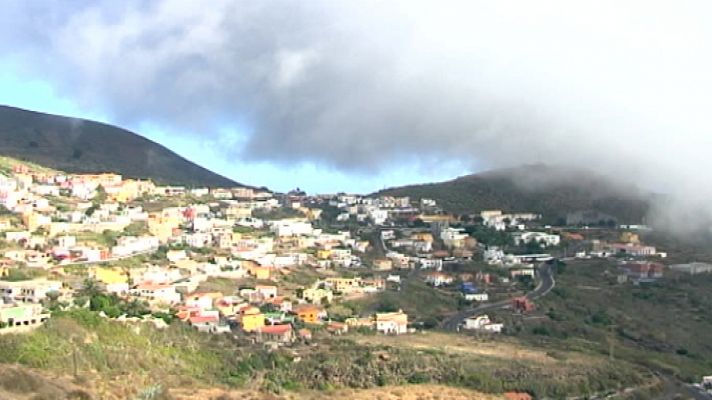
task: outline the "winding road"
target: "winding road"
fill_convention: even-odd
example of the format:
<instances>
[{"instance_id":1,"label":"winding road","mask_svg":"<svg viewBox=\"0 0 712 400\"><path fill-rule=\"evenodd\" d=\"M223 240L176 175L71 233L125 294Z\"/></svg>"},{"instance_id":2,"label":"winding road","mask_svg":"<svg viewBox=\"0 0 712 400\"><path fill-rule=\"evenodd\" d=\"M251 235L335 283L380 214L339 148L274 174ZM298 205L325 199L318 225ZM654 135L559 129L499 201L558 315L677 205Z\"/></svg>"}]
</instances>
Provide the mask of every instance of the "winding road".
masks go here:
<instances>
[{"instance_id":1,"label":"winding road","mask_svg":"<svg viewBox=\"0 0 712 400\"><path fill-rule=\"evenodd\" d=\"M479 306L459 312L446 318L441 324L441 329L448 330L457 331L466 319L473 316L479 315L488 311L498 309L504 309L510 307L512 299L507 299L496 302L480 304ZM554 288L556 283L550 265L542 262L537 269L539 278L539 282L535 289L525 295L529 300L535 300L548 294Z\"/></svg>"}]
</instances>

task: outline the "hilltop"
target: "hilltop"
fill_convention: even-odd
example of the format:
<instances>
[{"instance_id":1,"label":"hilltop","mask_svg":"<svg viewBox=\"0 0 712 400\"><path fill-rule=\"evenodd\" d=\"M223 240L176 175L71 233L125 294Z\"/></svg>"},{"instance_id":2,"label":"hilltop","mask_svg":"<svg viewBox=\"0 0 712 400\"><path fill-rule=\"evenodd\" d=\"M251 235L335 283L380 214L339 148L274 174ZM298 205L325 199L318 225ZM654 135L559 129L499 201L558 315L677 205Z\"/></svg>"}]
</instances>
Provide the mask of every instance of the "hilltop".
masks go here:
<instances>
[{"instance_id":1,"label":"hilltop","mask_svg":"<svg viewBox=\"0 0 712 400\"><path fill-rule=\"evenodd\" d=\"M71 173L86 173L115 172L130 178L151 179L160 184L172 184L219 187L244 186L230 179L214 173L189 161L166 148L133 132L107 124L82 119L53 115L5 106L0 106L0 154Z\"/></svg>"},{"instance_id":2,"label":"hilltop","mask_svg":"<svg viewBox=\"0 0 712 400\"><path fill-rule=\"evenodd\" d=\"M635 187L618 184L597 174L587 170L544 165L527 165L514 168L495 170L461 177L445 182L391 188L380 191L374 195L408 196L416 200L423 198L433 199L446 211L458 214L467 214L489 209L502 209L508 211L528 211L541 213L545 220L554 223L572 213L592 211L614 217L620 223L639 223L644 219L649 207L648 196Z\"/></svg>"}]
</instances>

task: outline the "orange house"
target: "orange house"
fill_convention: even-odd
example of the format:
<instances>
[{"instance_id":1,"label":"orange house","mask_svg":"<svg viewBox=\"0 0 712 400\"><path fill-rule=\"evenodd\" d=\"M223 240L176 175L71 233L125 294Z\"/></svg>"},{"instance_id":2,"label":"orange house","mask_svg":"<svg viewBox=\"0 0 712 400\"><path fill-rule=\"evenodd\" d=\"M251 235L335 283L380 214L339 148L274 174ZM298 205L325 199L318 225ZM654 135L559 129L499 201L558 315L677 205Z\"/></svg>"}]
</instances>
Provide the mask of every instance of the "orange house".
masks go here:
<instances>
[{"instance_id":1,"label":"orange house","mask_svg":"<svg viewBox=\"0 0 712 400\"><path fill-rule=\"evenodd\" d=\"M294 311L299 319L305 323L310 324L319 324L321 316L323 312L321 308L315 305L310 304L298 305L300 306L295 307Z\"/></svg>"}]
</instances>

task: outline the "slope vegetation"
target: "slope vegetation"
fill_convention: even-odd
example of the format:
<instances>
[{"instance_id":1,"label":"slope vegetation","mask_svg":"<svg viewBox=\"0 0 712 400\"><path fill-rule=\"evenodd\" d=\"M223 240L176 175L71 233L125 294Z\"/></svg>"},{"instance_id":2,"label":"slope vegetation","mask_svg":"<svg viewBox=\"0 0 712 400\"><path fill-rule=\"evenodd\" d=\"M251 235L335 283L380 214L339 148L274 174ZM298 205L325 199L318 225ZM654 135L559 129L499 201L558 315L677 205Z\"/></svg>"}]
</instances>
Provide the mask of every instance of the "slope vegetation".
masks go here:
<instances>
[{"instance_id":1,"label":"slope vegetation","mask_svg":"<svg viewBox=\"0 0 712 400\"><path fill-rule=\"evenodd\" d=\"M113 126L92 121L34 112L0 105L0 154L43 165L52 168L72 173L116 172L131 178L149 178L161 184L179 184L201 186L239 186L236 182L212 172L189 161L160 145L132 132Z\"/></svg>"},{"instance_id":2,"label":"slope vegetation","mask_svg":"<svg viewBox=\"0 0 712 400\"><path fill-rule=\"evenodd\" d=\"M528 211L541 213L547 221L554 222L565 217L570 213L585 211L593 211L615 217L618 222L627 223L639 223L644 219L649 207L645 195L634 187L614 183L603 177L585 170L539 165L531 165L515 168L498 170L465 176L446 182L408 186L386 189L375 195L409 196L416 200L423 198L435 199L444 210L458 214L469 214L488 209L502 209L506 211Z\"/></svg>"}]
</instances>

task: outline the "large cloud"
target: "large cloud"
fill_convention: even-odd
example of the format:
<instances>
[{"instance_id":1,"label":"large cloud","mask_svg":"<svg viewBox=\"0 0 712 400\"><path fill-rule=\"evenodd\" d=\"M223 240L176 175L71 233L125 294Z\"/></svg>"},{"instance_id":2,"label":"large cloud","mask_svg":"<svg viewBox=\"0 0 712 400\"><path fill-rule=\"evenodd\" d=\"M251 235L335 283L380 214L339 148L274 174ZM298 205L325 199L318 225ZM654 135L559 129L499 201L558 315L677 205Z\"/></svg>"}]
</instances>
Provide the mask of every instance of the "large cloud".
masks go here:
<instances>
[{"instance_id":1,"label":"large cloud","mask_svg":"<svg viewBox=\"0 0 712 400\"><path fill-rule=\"evenodd\" d=\"M712 26L706 21L712 10L707 2L513 2L311 1L210 2L176 1L78 3L69 11L66 2L5 2L7 9L0 18L0 50L19 59L30 71L54 82L63 93L90 107L99 107L119 122L134 123L148 121L189 134L198 134L217 143L234 142L220 136L226 126L236 126L244 135L228 153L245 158L285 163L311 161L347 170L372 171L407 158L432 164L452 159L490 167L543 161L591 166L609 175L623 175L651 188L701 202L711 197L705 181L712 165L708 152L712 141L712 77Z\"/></svg>"}]
</instances>

